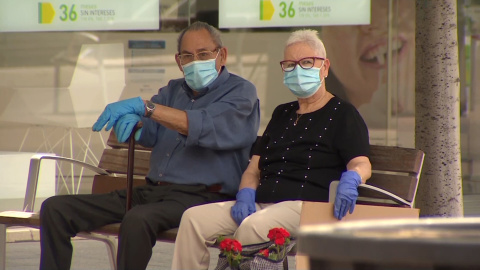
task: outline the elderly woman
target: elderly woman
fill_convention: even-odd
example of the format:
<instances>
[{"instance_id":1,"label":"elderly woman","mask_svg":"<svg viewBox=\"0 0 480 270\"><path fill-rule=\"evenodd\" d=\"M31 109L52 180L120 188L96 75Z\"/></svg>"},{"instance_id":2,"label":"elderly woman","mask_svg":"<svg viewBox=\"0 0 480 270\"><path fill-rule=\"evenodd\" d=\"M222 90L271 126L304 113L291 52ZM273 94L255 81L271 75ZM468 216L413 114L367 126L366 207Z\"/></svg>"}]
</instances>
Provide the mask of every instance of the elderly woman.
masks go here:
<instances>
[{"instance_id":1,"label":"elderly woman","mask_svg":"<svg viewBox=\"0 0 480 270\"><path fill-rule=\"evenodd\" d=\"M243 174L235 201L208 204L191 208L183 214L176 243L172 269L208 269L210 256L207 246L215 241L219 235L232 235L244 245L264 242L268 241L267 234L271 228L282 227L294 234L299 225L302 201L328 202L329 185L332 181L340 179L334 204L334 215L339 219L343 218L348 211L352 214L358 194L357 189L359 184L363 183L371 176L371 165L368 158L369 150L369 140L367 127L355 107L328 92L323 82L329 71L330 63L326 56L325 48L316 31L310 30L300 30L292 33L287 41L284 53L284 60L280 62L284 75L284 83L291 92L298 97L297 101L279 105L274 111L270 121L262 137L255 147L249 166Z\"/></svg>"}]
</instances>

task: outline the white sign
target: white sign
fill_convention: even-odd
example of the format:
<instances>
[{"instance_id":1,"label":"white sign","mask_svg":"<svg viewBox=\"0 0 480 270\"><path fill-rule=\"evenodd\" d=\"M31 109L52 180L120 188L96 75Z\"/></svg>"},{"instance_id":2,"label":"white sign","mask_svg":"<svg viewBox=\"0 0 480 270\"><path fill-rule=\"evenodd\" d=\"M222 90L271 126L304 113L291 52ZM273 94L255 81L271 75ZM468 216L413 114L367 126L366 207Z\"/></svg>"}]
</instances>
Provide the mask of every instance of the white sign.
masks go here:
<instances>
[{"instance_id":1,"label":"white sign","mask_svg":"<svg viewBox=\"0 0 480 270\"><path fill-rule=\"evenodd\" d=\"M150 30L159 29L159 0L20 0L0 0L0 32L14 32L59 31L111 30Z\"/></svg>"},{"instance_id":2,"label":"white sign","mask_svg":"<svg viewBox=\"0 0 480 270\"><path fill-rule=\"evenodd\" d=\"M340 25L359 25L370 24L371 0L241 0L219 0L219 28L240 28L263 27L280 27L303 26Z\"/></svg>"}]
</instances>

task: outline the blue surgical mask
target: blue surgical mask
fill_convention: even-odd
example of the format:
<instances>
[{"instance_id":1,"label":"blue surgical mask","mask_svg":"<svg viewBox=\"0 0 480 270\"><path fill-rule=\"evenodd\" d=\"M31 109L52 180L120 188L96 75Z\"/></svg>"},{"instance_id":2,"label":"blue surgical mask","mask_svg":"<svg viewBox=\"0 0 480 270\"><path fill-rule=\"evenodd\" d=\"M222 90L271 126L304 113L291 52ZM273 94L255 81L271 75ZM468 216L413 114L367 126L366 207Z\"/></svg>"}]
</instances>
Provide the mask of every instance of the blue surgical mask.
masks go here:
<instances>
[{"instance_id":1,"label":"blue surgical mask","mask_svg":"<svg viewBox=\"0 0 480 270\"><path fill-rule=\"evenodd\" d=\"M291 91L294 95L300 98L306 98L310 97L315 94L322 85L322 81L320 78L320 68L313 67L309 69L304 69L298 65L293 71L288 72L284 72L284 83Z\"/></svg>"},{"instance_id":2,"label":"blue surgical mask","mask_svg":"<svg viewBox=\"0 0 480 270\"><path fill-rule=\"evenodd\" d=\"M200 61L194 61L182 66L186 82L191 88L199 92L205 91L207 86L215 80L218 76L218 72L216 69L216 57L215 59Z\"/></svg>"}]
</instances>

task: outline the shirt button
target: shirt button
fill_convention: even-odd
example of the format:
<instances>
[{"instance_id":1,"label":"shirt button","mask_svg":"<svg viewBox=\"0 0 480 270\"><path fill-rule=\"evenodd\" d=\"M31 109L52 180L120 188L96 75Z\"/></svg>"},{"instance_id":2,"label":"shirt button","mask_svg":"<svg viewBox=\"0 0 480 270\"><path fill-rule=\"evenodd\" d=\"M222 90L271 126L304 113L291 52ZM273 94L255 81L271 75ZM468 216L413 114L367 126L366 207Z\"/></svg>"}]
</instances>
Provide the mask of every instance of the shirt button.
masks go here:
<instances>
[{"instance_id":1,"label":"shirt button","mask_svg":"<svg viewBox=\"0 0 480 270\"><path fill-rule=\"evenodd\" d=\"M168 153L165 155L168 157L171 155Z\"/></svg>"},{"instance_id":2,"label":"shirt button","mask_svg":"<svg viewBox=\"0 0 480 270\"><path fill-rule=\"evenodd\" d=\"M159 177L162 177L163 175L163 173L161 173L160 172Z\"/></svg>"}]
</instances>

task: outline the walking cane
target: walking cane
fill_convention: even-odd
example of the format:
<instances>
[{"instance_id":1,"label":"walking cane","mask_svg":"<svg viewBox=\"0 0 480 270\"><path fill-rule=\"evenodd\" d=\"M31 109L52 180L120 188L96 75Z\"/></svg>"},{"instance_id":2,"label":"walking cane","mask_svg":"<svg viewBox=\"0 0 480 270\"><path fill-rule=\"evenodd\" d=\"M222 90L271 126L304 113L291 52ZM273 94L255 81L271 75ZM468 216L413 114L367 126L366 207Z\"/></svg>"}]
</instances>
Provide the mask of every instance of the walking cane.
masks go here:
<instances>
[{"instance_id":1,"label":"walking cane","mask_svg":"<svg viewBox=\"0 0 480 270\"><path fill-rule=\"evenodd\" d=\"M127 211L131 209L132 199L133 179L134 169L134 164L135 140L135 133L139 128L137 124L130 135L128 143L127 172L127 192L126 207L126 211Z\"/></svg>"}]
</instances>

